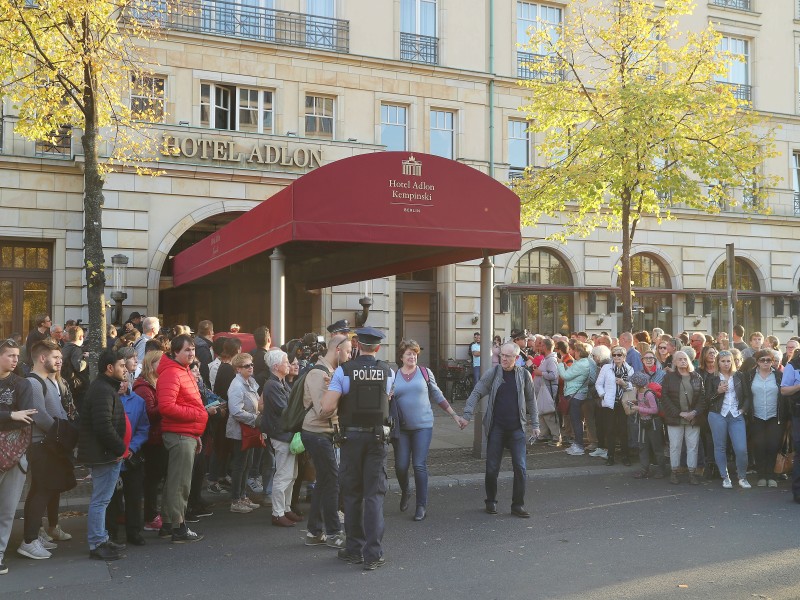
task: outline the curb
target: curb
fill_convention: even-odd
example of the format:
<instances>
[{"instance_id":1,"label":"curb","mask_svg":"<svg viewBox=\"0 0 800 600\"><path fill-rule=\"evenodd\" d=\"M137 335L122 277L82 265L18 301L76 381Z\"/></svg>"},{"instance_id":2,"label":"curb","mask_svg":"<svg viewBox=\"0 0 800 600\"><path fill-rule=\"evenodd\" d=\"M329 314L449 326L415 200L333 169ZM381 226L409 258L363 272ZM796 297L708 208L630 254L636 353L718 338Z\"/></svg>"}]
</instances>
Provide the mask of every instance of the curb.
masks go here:
<instances>
[{"instance_id":1,"label":"curb","mask_svg":"<svg viewBox=\"0 0 800 600\"><path fill-rule=\"evenodd\" d=\"M527 470L527 477L529 481L570 478L574 477L624 473L630 471L630 467L620 465L608 466L571 467L531 470ZM474 473L443 476L430 476L428 483L429 489L442 489L472 485L483 485L485 477L485 473ZM67 510L76 511L86 511L90 501L90 497L66 497L61 499L60 508L62 512ZM498 477L498 481L513 481L513 471L501 471ZM396 479L389 480L388 491L399 492L400 488ZM24 502L19 502L15 517L19 520L23 515Z\"/></svg>"}]
</instances>

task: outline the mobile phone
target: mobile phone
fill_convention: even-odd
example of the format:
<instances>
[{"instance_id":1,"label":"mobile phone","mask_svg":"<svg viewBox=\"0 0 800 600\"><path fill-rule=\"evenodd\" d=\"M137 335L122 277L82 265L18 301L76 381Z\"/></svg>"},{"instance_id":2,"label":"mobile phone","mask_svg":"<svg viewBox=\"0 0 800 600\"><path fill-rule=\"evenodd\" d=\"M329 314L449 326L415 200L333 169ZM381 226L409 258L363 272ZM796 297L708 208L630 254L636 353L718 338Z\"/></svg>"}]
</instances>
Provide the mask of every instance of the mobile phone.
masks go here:
<instances>
[{"instance_id":1,"label":"mobile phone","mask_svg":"<svg viewBox=\"0 0 800 600\"><path fill-rule=\"evenodd\" d=\"M206 405L206 409L211 408L219 406L221 404L219 400L215 400L210 403Z\"/></svg>"}]
</instances>

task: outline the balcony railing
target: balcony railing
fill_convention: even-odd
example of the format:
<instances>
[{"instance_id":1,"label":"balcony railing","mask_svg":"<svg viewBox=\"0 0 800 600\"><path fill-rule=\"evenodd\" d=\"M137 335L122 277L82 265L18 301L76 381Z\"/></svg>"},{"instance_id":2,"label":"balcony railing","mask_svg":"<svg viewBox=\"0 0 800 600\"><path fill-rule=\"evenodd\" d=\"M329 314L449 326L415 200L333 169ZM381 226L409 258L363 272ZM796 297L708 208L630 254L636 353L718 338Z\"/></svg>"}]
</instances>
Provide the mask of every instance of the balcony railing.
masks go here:
<instances>
[{"instance_id":1,"label":"balcony railing","mask_svg":"<svg viewBox=\"0 0 800 600\"><path fill-rule=\"evenodd\" d=\"M307 14L244 5L240 3L217 0L194 0L180 5L178 10L163 10L156 1L151 12L132 11L129 17L145 22L152 21L167 29L233 37L299 47L324 49L345 53L349 52L349 21Z\"/></svg>"},{"instance_id":2,"label":"balcony railing","mask_svg":"<svg viewBox=\"0 0 800 600\"><path fill-rule=\"evenodd\" d=\"M712 0L712 4L719 6L738 9L748 11L752 11L752 0Z\"/></svg>"},{"instance_id":3,"label":"balcony railing","mask_svg":"<svg viewBox=\"0 0 800 600\"><path fill-rule=\"evenodd\" d=\"M421 35L410 33L400 32L400 59L406 61L437 65L439 61L438 43L439 41L437 37Z\"/></svg>"},{"instance_id":4,"label":"balcony railing","mask_svg":"<svg viewBox=\"0 0 800 600\"><path fill-rule=\"evenodd\" d=\"M752 103L752 86L745 84L741 84L726 82L722 82L731 89L733 96L744 104L748 105Z\"/></svg>"},{"instance_id":5,"label":"balcony railing","mask_svg":"<svg viewBox=\"0 0 800 600\"><path fill-rule=\"evenodd\" d=\"M794 201L793 205L794 211L794 215L799 216L800 216L800 192L795 192L794 195Z\"/></svg>"},{"instance_id":6,"label":"balcony railing","mask_svg":"<svg viewBox=\"0 0 800 600\"><path fill-rule=\"evenodd\" d=\"M555 57L529 53L517 52L517 75L519 79L539 79L555 81L565 80L565 71L558 68L558 61Z\"/></svg>"},{"instance_id":7,"label":"balcony railing","mask_svg":"<svg viewBox=\"0 0 800 600\"><path fill-rule=\"evenodd\" d=\"M36 141L35 146L35 155L42 157L46 156L49 157L72 158L72 128L69 126L63 126L49 139Z\"/></svg>"}]
</instances>

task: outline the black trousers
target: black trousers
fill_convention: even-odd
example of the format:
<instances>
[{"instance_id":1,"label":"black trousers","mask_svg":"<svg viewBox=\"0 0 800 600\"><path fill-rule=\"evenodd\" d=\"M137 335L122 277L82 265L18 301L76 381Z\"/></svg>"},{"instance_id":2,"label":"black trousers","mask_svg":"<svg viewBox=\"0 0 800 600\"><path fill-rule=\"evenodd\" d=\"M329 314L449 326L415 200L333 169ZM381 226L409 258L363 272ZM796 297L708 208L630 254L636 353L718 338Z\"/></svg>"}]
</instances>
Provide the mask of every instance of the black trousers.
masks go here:
<instances>
[{"instance_id":1,"label":"black trousers","mask_svg":"<svg viewBox=\"0 0 800 600\"><path fill-rule=\"evenodd\" d=\"M47 513L49 523L51 527L55 526L58 522L58 511L60 500L60 492L54 491L47 489L42 489L35 478L33 478L25 501L24 510L24 529L23 533L25 542L29 543L36 539L38 536L43 516Z\"/></svg>"},{"instance_id":2,"label":"black trousers","mask_svg":"<svg viewBox=\"0 0 800 600\"><path fill-rule=\"evenodd\" d=\"M143 488L144 496L144 518L145 522L153 521L158 513L158 493L159 487L166 477L168 462L168 453L162 444L145 444L142 448L142 452L145 459Z\"/></svg>"},{"instance_id":3,"label":"black trousers","mask_svg":"<svg viewBox=\"0 0 800 600\"><path fill-rule=\"evenodd\" d=\"M128 536L141 533L144 525L143 510L143 492L144 470L143 464L131 469L126 465L125 470L121 472L122 486L121 490L117 487L106 510L106 527L109 533L113 538L118 529L120 515L125 514L125 530Z\"/></svg>"},{"instance_id":4,"label":"black trousers","mask_svg":"<svg viewBox=\"0 0 800 600\"><path fill-rule=\"evenodd\" d=\"M760 479L775 479L774 469L776 458L782 441L782 437L787 423L778 424L777 417L765 421L754 417L750 424L752 448L755 460L755 465Z\"/></svg>"},{"instance_id":5,"label":"black trousers","mask_svg":"<svg viewBox=\"0 0 800 600\"><path fill-rule=\"evenodd\" d=\"M627 417L620 403L615 403L614 409L602 408L601 411L605 441L609 459L613 459L615 455L617 442L619 442L623 456L627 457L629 453L628 434L628 426Z\"/></svg>"}]
</instances>

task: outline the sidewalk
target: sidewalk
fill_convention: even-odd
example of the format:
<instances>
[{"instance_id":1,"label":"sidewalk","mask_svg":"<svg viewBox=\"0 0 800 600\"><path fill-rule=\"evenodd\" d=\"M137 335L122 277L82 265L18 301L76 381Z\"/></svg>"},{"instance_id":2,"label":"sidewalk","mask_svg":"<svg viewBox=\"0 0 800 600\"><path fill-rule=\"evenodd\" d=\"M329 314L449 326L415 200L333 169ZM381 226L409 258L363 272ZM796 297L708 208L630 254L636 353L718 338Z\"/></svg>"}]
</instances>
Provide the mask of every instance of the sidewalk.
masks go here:
<instances>
[{"instance_id":1,"label":"sidewalk","mask_svg":"<svg viewBox=\"0 0 800 600\"><path fill-rule=\"evenodd\" d=\"M428 458L429 488L450 487L484 483L485 459L472 457L474 421L462 432L453 419L434 406L434 422L433 437ZM528 479L555 478L617 473L629 471L633 473L635 468L618 465L612 467L604 466L604 460L588 456L576 457L567 455L564 448L554 448L543 444L527 448ZM79 480L77 487L61 496L61 511L86 511L91 493L91 482ZM389 490L394 491L400 490L395 477L393 452L390 445L387 467L389 478ZM513 476L510 455L505 451L499 480L510 480ZM89 472L81 467L76 470L76 477L83 478ZM460 402L453 407L460 415L463 411L464 403ZM18 505L18 516L22 515L23 501ZM24 501L26 492L21 496Z\"/></svg>"}]
</instances>

